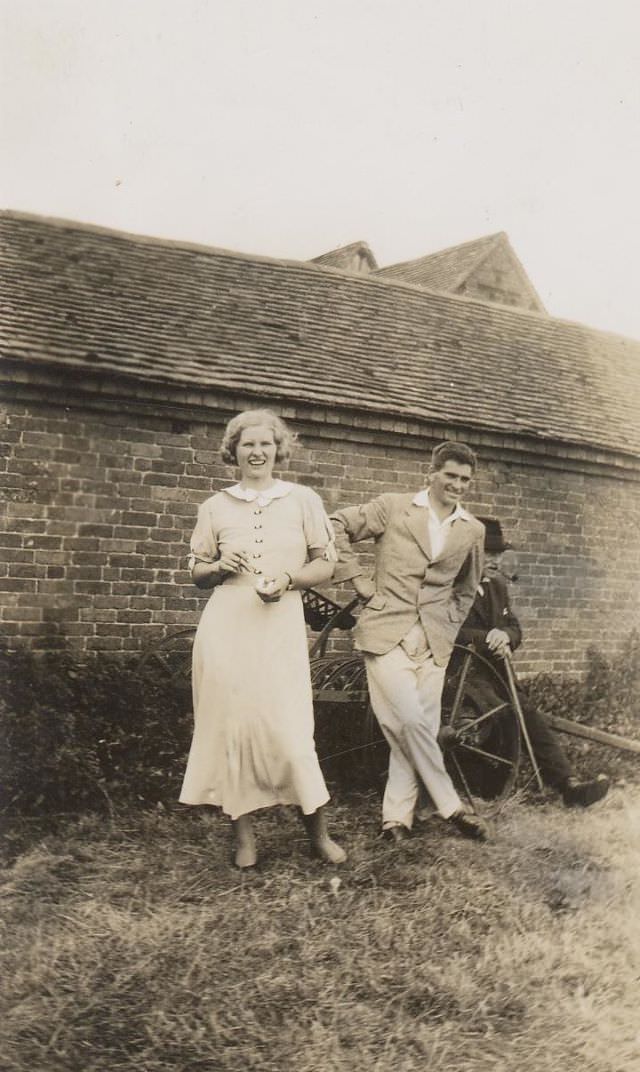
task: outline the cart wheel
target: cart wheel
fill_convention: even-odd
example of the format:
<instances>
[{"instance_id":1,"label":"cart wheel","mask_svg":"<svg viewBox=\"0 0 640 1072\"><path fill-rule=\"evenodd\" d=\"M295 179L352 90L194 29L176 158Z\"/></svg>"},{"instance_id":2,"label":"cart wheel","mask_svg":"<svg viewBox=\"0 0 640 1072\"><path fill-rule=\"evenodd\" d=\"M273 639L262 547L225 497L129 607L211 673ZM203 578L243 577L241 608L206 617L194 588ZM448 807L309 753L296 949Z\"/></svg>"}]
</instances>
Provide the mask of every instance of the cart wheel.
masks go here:
<instances>
[{"instance_id":1,"label":"cart wheel","mask_svg":"<svg viewBox=\"0 0 640 1072\"><path fill-rule=\"evenodd\" d=\"M195 635L195 627L188 627L171 633L160 641L153 644L143 651L138 667L139 673L143 676L151 676L156 680L165 681L169 684L190 687L191 677L192 648Z\"/></svg>"},{"instance_id":2,"label":"cart wheel","mask_svg":"<svg viewBox=\"0 0 640 1072\"><path fill-rule=\"evenodd\" d=\"M323 655L310 659L316 722L316 747L325 776L351 788L368 788L383 781L388 763L388 750L369 704L364 663L360 655L338 654Z\"/></svg>"},{"instance_id":3,"label":"cart wheel","mask_svg":"<svg viewBox=\"0 0 640 1072\"><path fill-rule=\"evenodd\" d=\"M521 748L521 738L517 715L512 704L508 687L499 674L487 660L469 649L456 646L447 673L443 695L442 724L439 740L447 768L460 795L477 813L489 817L498 813L513 790L517 777Z\"/></svg>"}]
</instances>

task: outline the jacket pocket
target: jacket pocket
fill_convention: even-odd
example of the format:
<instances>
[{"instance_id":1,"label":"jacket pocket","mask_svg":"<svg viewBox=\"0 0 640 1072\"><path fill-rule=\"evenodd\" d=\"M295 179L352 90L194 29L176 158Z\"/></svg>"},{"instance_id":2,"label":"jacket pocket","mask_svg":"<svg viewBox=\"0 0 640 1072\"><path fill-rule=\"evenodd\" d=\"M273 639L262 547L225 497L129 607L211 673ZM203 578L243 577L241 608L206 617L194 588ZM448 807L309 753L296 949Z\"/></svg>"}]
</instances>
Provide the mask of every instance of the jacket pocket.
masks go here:
<instances>
[{"instance_id":1,"label":"jacket pocket","mask_svg":"<svg viewBox=\"0 0 640 1072\"><path fill-rule=\"evenodd\" d=\"M383 609L386 605L386 598L382 595L378 593L374 593L370 600L369 599L366 605L367 609L378 610Z\"/></svg>"},{"instance_id":2,"label":"jacket pocket","mask_svg":"<svg viewBox=\"0 0 640 1072\"><path fill-rule=\"evenodd\" d=\"M451 622L457 625L462 625L462 615L459 608L455 602L449 603L448 611L448 615Z\"/></svg>"}]
</instances>

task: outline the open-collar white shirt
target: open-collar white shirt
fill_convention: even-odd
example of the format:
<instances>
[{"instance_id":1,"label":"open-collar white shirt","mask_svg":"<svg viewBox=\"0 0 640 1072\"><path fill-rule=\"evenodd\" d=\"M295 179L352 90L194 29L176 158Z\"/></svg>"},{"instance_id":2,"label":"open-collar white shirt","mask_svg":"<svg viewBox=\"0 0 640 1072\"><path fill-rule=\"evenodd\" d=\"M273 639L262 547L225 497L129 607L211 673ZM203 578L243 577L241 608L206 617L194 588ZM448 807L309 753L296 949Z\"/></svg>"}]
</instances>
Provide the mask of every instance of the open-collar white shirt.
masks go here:
<instances>
[{"instance_id":1,"label":"open-collar white shirt","mask_svg":"<svg viewBox=\"0 0 640 1072\"><path fill-rule=\"evenodd\" d=\"M424 489L415 496L412 501L417 506L426 508L427 514L427 522L432 554L433 559L438 557L442 552L454 521L460 518L468 520L470 515L458 503L453 511L441 521L431 506L428 490Z\"/></svg>"}]
</instances>

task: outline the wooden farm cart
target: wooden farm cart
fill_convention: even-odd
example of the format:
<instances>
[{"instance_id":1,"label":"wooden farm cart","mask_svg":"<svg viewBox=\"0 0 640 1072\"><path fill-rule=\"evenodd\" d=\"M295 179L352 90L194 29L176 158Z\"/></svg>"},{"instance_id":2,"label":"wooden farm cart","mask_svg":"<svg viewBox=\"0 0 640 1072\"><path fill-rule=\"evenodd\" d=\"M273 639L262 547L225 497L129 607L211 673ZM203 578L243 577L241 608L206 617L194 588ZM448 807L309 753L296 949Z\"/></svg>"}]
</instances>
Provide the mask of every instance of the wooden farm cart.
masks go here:
<instances>
[{"instance_id":1,"label":"wooden farm cart","mask_svg":"<svg viewBox=\"0 0 640 1072\"><path fill-rule=\"evenodd\" d=\"M528 752L537 786L543 788L523 719L511 662L507 659L504 679L486 659L470 648L455 646L446 674L442 707L442 727L439 739L449 773L461 796L476 812L489 816L498 812L515 787L523 749ZM316 742L322 766L355 787L382 783L386 773L389 752L370 705L363 656L352 651L328 651L329 641L337 630L349 631L355 623L354 611L360 602L357 597L343 607L311 588L303 594L305 621L316 635L309 649L316 722ZM174 684L189 686L191 669L191 650L196 627L188 627L173 631L143 653L140 666L145 673L159 673ZM640 743L557 718L551 722L559 731L586 737L614 747L640 752Z\"/></svg>"}]
</instances>

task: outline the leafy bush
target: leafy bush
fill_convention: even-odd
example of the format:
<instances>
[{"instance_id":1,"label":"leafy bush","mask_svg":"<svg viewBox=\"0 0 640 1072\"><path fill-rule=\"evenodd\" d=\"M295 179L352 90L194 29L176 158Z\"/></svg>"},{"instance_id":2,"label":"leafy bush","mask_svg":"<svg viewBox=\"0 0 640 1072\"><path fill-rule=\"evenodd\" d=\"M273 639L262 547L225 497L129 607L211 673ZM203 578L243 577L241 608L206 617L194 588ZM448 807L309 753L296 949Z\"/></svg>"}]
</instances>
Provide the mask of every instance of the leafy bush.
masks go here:
<instances>
[{"instance_id":1,"label":"leafy bush","mask_svg":"<svg viewBox=\"0 0 640 1072\"><path fill-rule=\"evenodd\" d=\"M73 811L101 806L113 810L136 801L149 804L176 799L189 745L191 729L190 695L183 685L171 685L156 674L142 674L136 666L105 657L88 664L76 664L69 656L56 654L37 655L24 651L0 653L0 675L4 683L0 710L0 750L4 758L0 808L24 814Z\"/></svg>"},{"instance_id":2,"label":"leafy bush","mask_svg":"<svg viewBox=\"0 0 640 1072\"><path fill-rule=\"evenodd\" d=\"M608 658L595 648L588 649L588 665L585 675L579 680L540 675L523 682L522 686L533 704L546 714L587 724L623 737L640 740L640 635L633 630L625 639L616 655ZM574 769L588 777L601 771L618 780L637 780L640 773L640 757L635 753L596 743L563 733L562 741Z\"/></svg>"},{"instance_id":3,"label":"leafy bush","mask_svg":"<svg viewBox=\"0 0 640 1072\"><path fill-rule=\"evenodd\" d=\"M640 634L634 630L624 640L617 654L611 658L605 657L598 649L589 648L587 652L588 664L586 672L582 679L570 679L542 674L523 682L522 687L532 701L541 710L547 714L587 723L594 723L600 728L624 735L640 736Z\"/></svg>"},{"instance_id":4,"label":"leafy bush","mask_svg":"<svg viewBox=\"0 0 640 1072\"><path fill-rule=\"evenodd\" d=\"M77 664L70 656L57 653L39 655L24 651L0 653L0 676L4 686L0 703L0 754L4 757L0 809L22 815L75 812L98 808L114 812L134 805L153 806L177 801L191 736L191 700L188 676L165 674L157 663L145 672L137 665L106 656L87 664ZM615 658L607 660L598 651L589 652L589 667L582 680L564 680L541 674L523 683L523 688L542 712L588 722L623 735L640 737L640 635L632 632ZM368 739L366 727L354 711L347 720L343 704L335 718L321 717L316 738L320 756L345 753L331 767L325 766L327 776L352 787L371 777L370 767L362 772L362 743ZM638 766L638 756L599 752L593 745L564 738L574 760L585 756L612 771L613 766L630 775ZM184 650L165 657L170 671L172 657L185 669L189 655Z\"/></svg>"}]
</instances>

